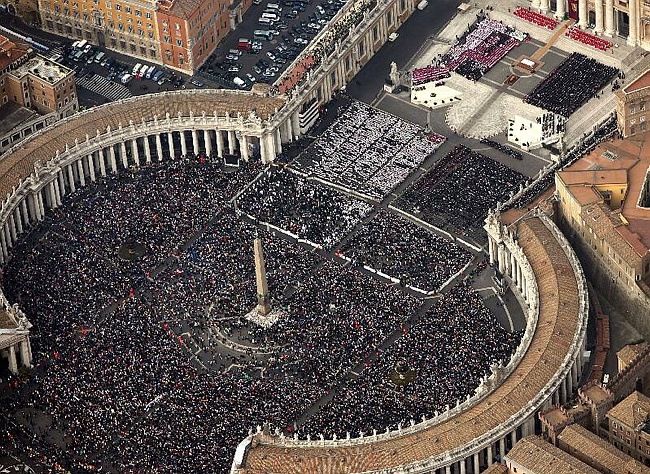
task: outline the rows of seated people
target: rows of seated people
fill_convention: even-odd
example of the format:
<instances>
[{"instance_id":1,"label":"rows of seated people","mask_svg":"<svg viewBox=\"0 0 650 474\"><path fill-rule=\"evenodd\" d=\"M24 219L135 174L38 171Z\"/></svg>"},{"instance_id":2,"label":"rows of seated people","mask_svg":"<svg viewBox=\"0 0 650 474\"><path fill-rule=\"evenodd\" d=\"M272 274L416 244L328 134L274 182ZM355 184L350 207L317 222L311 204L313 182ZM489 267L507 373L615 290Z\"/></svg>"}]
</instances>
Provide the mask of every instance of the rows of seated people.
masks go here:
<instances>
[{"instance_id":1,"label":"rows of seated people","mask_svg":"<svg viewBox=\"0 0 650 474\"><path fill-rule=\"evenodd\" d=\"M436 140L428 139L422 128L383 111L379 110L359 101L353 101L346 110L342 111L333 124L296 160L289 166L303 175L327 181L377 200L381 200L407 177L411 172L422 164L440 145L444 141L444 137L438 135Z\"/></svg>"},{"instance_id":2,"label":"rows of seated people","mask_svg":"<svg viewBox=\"0 0 650 474\"><path fill-rule=\"evenodd\" d=\"M525 20L551 30L555 29L559 23L557 21L544 15L539 13L522 7L518 7L514 12L514 15Z\"/></svg>"},{"instance_id":3,"label":"rows of seated people","mask_svg":"<svg viewBox=\"0 0 650 474\"><path fill-rule=\"evenodd\" d=\"M450 152L397 199L396 206L432 224L444 227L455 232L461 233L481 227L489 209L494 208L498 202L504 201L526 179L523 175L487 157L461 145Z\"/></svg>"},{"instance_id":4,"label":"rows of seated people","mask_svg":"<svg viewBox=\"0 0 650 474\"><path fill-rule=\"evenodd\" d=\"M500 151L505 154L510 156L518 160L522 160L523 156L521 152L519 152L508 146L487 138L482 138L480 142Z\"/></svg>"},{"instance_id":5,"label":"rows of seated people","mask_svg":"<svg viewBox=\"0 0 650 474\"><path fill-rule=\"evenodd\" d=\"M594 59L578 53L573 53L552 72L525 98L526 102L546 110L568 117L589 100L596 97L600 90L614 78L618 72L616 68L602 64Z\"/></svg>"},{"instance_id":6,"label":"rows of seated people","mask_svg":"<svg viewBox=\"0 0 650 474\"><path fill-rule=\"evenodd\" d=\"M450 77L448 68L439 66L438 67L430 65L423 68L417 68L413 69L412 74L412 79L413 85L417 85L424 84L430 82L434 82Z\"/></svg>"},{"instance_id":7,"label":"rows of seated people","mask_svg":"<svg viewBox=\"0 0 650 474\"><path fill-rule=\"evenodd\" d=\"M513 28L485 16L471 27L466 34L453 44L450 49L435 62L434 66L443 66L458 73L471 80L478 80L511 50L520 44L526 36Z\"/></svg>"},{"instance_id":8,"label":"rows of seated people","mask_svg":"<svg viewBox=\"0 0 650 474\"><path fill-rule=\"evenodd\" d=\"M597 50L605 51L613 46L612 42L603 38L593 35L582 30L576 27L572 27L566 31L565 35L572 39L596 48Z\"/></svg>"}]
</instances>

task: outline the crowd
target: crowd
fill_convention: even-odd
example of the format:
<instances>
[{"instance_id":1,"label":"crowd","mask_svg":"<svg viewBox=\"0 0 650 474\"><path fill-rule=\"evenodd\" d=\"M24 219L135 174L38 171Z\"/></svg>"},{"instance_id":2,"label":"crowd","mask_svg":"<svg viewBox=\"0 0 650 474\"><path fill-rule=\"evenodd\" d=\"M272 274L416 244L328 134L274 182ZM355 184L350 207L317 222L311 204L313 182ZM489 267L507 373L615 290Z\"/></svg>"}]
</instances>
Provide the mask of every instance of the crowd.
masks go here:
<instances>
[{"instance_id":1,"label":"crowd","mask_svg":"<svg viewBox=\"0 0 650 474\"><path fill-rule=\"evenodd\" d=\"M505 166L466 147L459 145L442 159L397 199L396 206L428 222L462 233L469 229L475 229L481 227L489 209L494 208L498 202L504 201L525 179L523 175Z\"/></svg>"},{"instance_id":2,"label":"crowd","mask_svg":"<svg viewBox=\"0 0 650 474\"><path fill-rule=\"evenodd\" d=\"M419 318L422 300L407 295L402 289L330 261L281 232L267 232L240 213L250 211L309 238L331 245L345 237L371 208L301 179L286 169L272 168L251 184L262 168L252 163L227 173L214 163L186 159L146 166L136 173L110 177L68 196L64 206L47 217L13 251L13 258L4 269L5 293L30 316L35 369L2 405L2 416L25 412L25 430L38 433L37 442L13 428L1 433L5 441L10 439L16 453L42 463L47 469L94 470L125 473L148 472L190 473L228 471L237 444L256 426L267 422L290 434L308 420L301 432L331 434L395 426L396 421L426 415L472 392L491 361L508 358L517 335L503 336L479 299L466 288L443 299L447 303ZM377 226L392 226L380 243L393 249L392 266L412 272L412 281L430 285L468 260L466 252L383 213L360 236L376 232ZM272 327L257 326L244 316L257 304L252 244L256 235L263 240L272 306L284 314ZM392 413L371 412L370 407L390 406L393 395L379 383L396 358L405 356L418 368L418 380L404 393L422 394ZM146 256L129 262L116 256L123 242L140 242L146 246ZM427 266L417 267L411 251L421 260L433 259L438 274L426 280ZM378 365L363 366L377 350L383 354ZM320 415L317 402L333 395L334 399ZM250 351L233 350L227 341L250 346ZM405 334L393 350L388 343L395 334ZM228 202L241 190L239 211ZM361 379L345 384L361 366ZM436 375L427 382L426 370Z\"/></svg>"},{"instance_id":3,"label":"crowd","mask_svg":"<svg viewBox=\"0 0 650 474\"><path fill-rule=\"evenodd\" d=\"M358 101L352 101L346 110L341 112L336 120L290 167L310 177L319 178L336 184L378 200L382 199L402 181L442 144L444 137L434 134L437 140L426 137L421 128L388 113Z\"/></svg>"},{"instance_id":4,"label":"crowd","mask_svg":"<svg viewBox=\"0 0 650 474\"><path fill-rule=\"evenodd\" d=\"M599 63L594 59L578 53L573 53L544 79L526 98L526 102L552 112L568 117L589 100L598 96L599 91L619 73L616 68Z\"/></svg>"},{"instance_id":5,"label":"crowd","mask_svg":"<svg viewBox=\"0 0 650 474\"><path fill-rule=\"evenodd\" d=\"M410 421L420 422L423 416L430 419L435 412L444 412L448 406L452 408L474 392L483 377L490 374L490 366L500 360L506 366L521 339L521 332L511 333L502 328L468 283L464 282L445 295L410 327L402 330L402 334L390 348L377 354L377 358L366 364L359 377L353 378L335 392L332 401L311 417L300 428L301 435L316 438L322 433L345 438L347 432L355 436L361 431L366 435L372 435L374 430L382 434L387 426L393 429L410 426ZM400 387L395 385L389 376L399 361L405 361L408 367L415 370L415 381Z\"/></svg>"},{"instance_id":6,"label":"crowd","mask_svg":"<svg viewBox=\"0 0 650 474\"><path fill-rule=\"evenodd\" d=\"M273 225L301 238L330 249L371 211L372 207L368 204L353 199L343 194L304 179L287 168L271 168L262 177L251 184L239 197L237 201L238 209L259 221Z\"/></svg>"},{"instance_id":7,"label":"crowd","mask_svg":"<svg viewBox=\"0 0 650 474\"><path fill-rule=\"evenodd\" d=\"M483 15L461 38L455 42L447 52L435 61L434 67L443 66L458 73L470 80L477 81L511 50L517 46L525 39L526 35L511 27Z\"/></svg>"},{"instance_id":8,"label":"crowd","mask_svg":"<svg viewBox=\"0 0 650 474\"><path fill-rule=\"evenodd\" d=\"M355 265L360 266L366 265L400 280L401 284L411 286L427 292L438 290L449 278L457 273L472 259L472 255L458 245L420 227L407 220L382 210L341 248L341 253L352 260Z\"/></svg>"},{"instance_id":9,"label":"crowd","mask_svg":"<svg viewBox=\"0 0 650 474\"><path fill-rule=\"evenodd\" d=\"M519 7L514 11L514 15L525 20L551 30L555 29L558 25L558 21L552 18L550 18L540 13L525 8Z\"/></svg>"},{"instance_id":10,"label":"crowd","mask_svg":"<svg viewBox=\"0 0 650 474\"><path fill-rule=\"evenodd\" d=\"M515 159L520 160L524 159L522 153L508 146L490 139L482 138L479 143L485 144L493 148L498 150L507 155Z\"/></svg>"}]
</instances>

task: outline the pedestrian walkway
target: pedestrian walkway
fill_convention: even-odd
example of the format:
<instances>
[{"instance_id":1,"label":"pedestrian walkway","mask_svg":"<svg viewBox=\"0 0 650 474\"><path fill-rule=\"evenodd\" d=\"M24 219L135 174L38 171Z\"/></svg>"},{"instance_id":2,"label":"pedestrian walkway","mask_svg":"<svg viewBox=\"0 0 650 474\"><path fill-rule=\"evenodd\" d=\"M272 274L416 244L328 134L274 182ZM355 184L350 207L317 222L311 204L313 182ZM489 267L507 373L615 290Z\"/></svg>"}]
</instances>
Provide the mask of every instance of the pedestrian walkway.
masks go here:
<instances>
[{"instance_id":1,"label":"pedestrian walkway","mask_svg":"<svg viewBox=\"0 0 650 474\"><path fill-rule=\"evenodd\" d=\"M121 84L109 80L99 75L96 75L91 78L78 77L76 81L76 85L84 88L109 99L110 101L123 99L131 97L132 95L128 88Z\"/></svg>"}]
</instances>

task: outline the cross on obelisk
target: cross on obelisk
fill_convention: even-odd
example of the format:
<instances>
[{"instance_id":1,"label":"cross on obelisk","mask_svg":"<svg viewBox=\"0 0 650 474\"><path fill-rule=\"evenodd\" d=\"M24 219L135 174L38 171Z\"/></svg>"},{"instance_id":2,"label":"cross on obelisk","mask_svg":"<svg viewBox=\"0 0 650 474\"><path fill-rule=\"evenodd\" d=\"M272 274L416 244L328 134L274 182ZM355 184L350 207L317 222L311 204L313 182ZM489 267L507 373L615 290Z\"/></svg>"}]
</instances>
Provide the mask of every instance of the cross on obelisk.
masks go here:
<instances>
[{"instance_id":1,"label":"cross on obelisk","mask_svg":"<svg viewBox=\"0 0 650 474\"><path fill-rule=\"evenodd\" d=\"M259 315L265 316L269 314L271 310L270 299L265 268L264 256L262 246L262 242L260 238L255 238L254 243L255 269L256 273L257 293L257 311Z\"/></svg>"}]
</instances>

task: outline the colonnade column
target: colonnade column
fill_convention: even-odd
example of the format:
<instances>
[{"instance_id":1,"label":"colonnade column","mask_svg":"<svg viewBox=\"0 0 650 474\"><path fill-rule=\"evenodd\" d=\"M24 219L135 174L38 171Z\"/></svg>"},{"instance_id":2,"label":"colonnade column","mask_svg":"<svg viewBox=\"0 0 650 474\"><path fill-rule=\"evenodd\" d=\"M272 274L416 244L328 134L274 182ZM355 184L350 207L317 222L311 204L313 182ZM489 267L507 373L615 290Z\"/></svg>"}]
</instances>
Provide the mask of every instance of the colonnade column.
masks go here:
<instances>
[{"instance_id":1,"label":"colonnade column","mask_svg":"<svg viewBox=\"0 0 650 474\"><path fill-rule=\"evenodd\" d=\"M170 155L170 159L174 160L175 156L175 153L173 141L173 132L169 132L167 133L168 139L168 150Z\"/></svg>"},{"instance_id":2,"label":"colonnade column","mask_svg":"<svg viewBox=\"0 0 650 474\"><path fill-rule=\"evenodd\" d=\"M218 130L216 130L216 131L217 153L219 158L223 158L224 154L224 142L222 132Z\"/></svg>"},{"instance_id":3,"label":"colonnade column","mask_svg":"<svg viewBox=\"0 0 650 474\"><path fill-rule=\"evenodd\" d=\"M3 260L4 262L4 257L8 256L9 255L6 236L4 230L4 226L0 232L0 247L2 251Z\"/></svg>"},{"instance_id":4,"label":"colonnade column","mask_svg":"<svg viewBox=\"0 0 650 474\"><path fill-rule=\"evenodd\" d=\"M68 182L71 192L74 193L76 189L75 184L74 173L72 168L73 164L67 165Z\"/></svg>"},{"instance_id":5,"label":"colonnade column","mask_svg":"<svg viewBox=\"0 0 650 474\"><path fill-rule=\"evenodd\" d=\"M104 177L106 176L106 171L105 158L104 149L100 149L98 152L98 159L100 171L101 176Z\"/></svg>"},{"instance_id":6,"label":"colonnade column","mask_svg":"<svg viewBox=\"0 0 650 474\"><path fill-rule=\"evenodd\" d=\"M124 141L120 142L121 148L122 161L124 169L128 169L128 162L126 145Z\"/></svg>"},{"instance_id":7,"label":"colonnade column","mask_svg":"<svg viewBox=\"0 0 650 474\"><path fill-rule=\"evenodd\" d=\"M460 474L466 474L466 463L464 459L459 462L460 466Z\"/></svg>"},{"instance_id":8,"label":"colonnade column","mask_svg":"<svg viewBox=\"0 0 650 474\"><path fill-rule=\"evenodd\" d=\"M512 431L510 435L511 437L511 445L513 446L516 444L517 440L517 436L516 429Z\"/></svg>"},{"instance_id":9,"label":"colonnade column","mask_svg":"<svg viewBox=\"0 0 650 474\"><path fill-rule=\"evenodd\" d=\"M211 139L210 135L209 130L205 129L203 132L206 154L209 158L210 157L212 153L212 148Z\"/></svg>"},{"instance_id":10,"label":"colonnade column","mask_svg":"<svg viewBox=\"0 0 650 474\"><path fill-rule=\"evenodd\" d=\"M55 201L57 206L61 206L62 204L62 195L60 183L60 173L57 173L57 175L53 181L55 196Z\"/></svg>"},{"instance_id":11,"label":"colonnade column","mask_svg":"<svg viewBox=\"0 0 650 474\"><path fill-rule=\"evenodd\" d=\"M560 20L563 20L565 16L566 12L565 0L557 0L555 17Z\"/></svg>"},{"instance_id":12,"label":"colonnade column","mask_svg":"<svg viewBox=\"0 0 650 474\"><path fill-rule=\"evenodd\" d=\"M628 45L635 46L637 45L637 40L638 32L637 25L639 20L638 16L637 0L631 0L628 2L629 18L629 33L627 41Z\"/></svg>"},{"instance_id":13,"label":"colonnade column","mask_svg":"<svg viewBox=\"0 0 650 474\"><path fill-rule=\"evenodd\" d=\"M8 227L10 236L12 241L18 240L17 239L17 231L15 223L15 219L13 214L8 215Z\"/></svg>"},{"instance_id":14,"label":"colonnade column","mask_svg":"<svg viewBox=\"0 0 650 474\"><path fill-rule=\"evenodd\" d=\"M499 454L502 460L505 453L505 438L500 438L499 441Z\"/></svg>"},{"instance_id":15,"label":"colonnade column","mask_svg":"<svg viewBox=\"0 0 650 474\"><path fill-rule=\"evenodd\" d=\"M476 452L473 456L473 470L474 474L478 474L480 470L479 456Z\"/></svg>"},{"instance_id":16,"label":"colonnade column","mask_svg":"<svg viewBox=\"0 0 650 474\"><path fill-rule=\"evenodd\" d=\"M605 9L604 13L605 19L605 29L604 33L608 36L613 36L615 32L614 11L613 0L605 0Z\"/></svg>"},{"instance_id":17,"label":"colonnade column","mask_svg":"<svg viewBox=\"0 0 650 474\"><path fill-rule=\"evenodd\" d=\"M136 166L139 168L140 166L140 156L138 147L137 138L133 138L135 139L132 139L132 152Z\"/></svg>"},{"instance_id":18,"label":"colonnade column","mask_svg":"<svg viewBox=\"0 0 650 474\"><path fill-rule=\"evenodd\" d=\"M248 139L246 135L242 134L241 136L240 143L241 155L244 160L247 161L249 160L249 156Z\"/></svg>"},{"instance_id":19,"label":"colonnade column","mask_svg":"<svg viewBox=\"0 0 650 474\"><path fill-rule=\"evenodd\" d=\"M496 260L495 251L496 242L493 240L491 236L488 236L488 240L489 256L490 265L494 265Z\"/></svg>"},{"instance_id":20,"label":"colonnade column","mask_svg":"<svg viewBox=\"0 0 650 474\"><path fill-rule=\"evenodd\" d=\"M447 465L449 466L445 466L445 473L447 474L451 474L452 470L451 472L451 466Z\"/></svg>"},{"instance_id":21,"label":"colonnade column","mask_svg":"<svg viewBox=\"0 0 650 474\"><path fill-rule=\"evenodd\" d=\"M88 158L89 172L90 177L92 182L96 182L96 173L95 166L94 151L93 153L89 154ZM101 154L101 150L99 150L99 157L102 158Z\"/></svg>"},{"instance_id":22,"label":"colonnade column","mask_svg":"<svg viewBox=\"0 0 650 474\"><path fill-rule=\"evenodd\" d=\"M193 152L195 156L199 154L199 146L198 131L196 130L192 130Z\"/></svg>"},{"instance_id":23,"label":"colonnade column","mask_svg":"<svg viewBox=\"0 0 650 474\"><path fill-rule=\"evenodd\" d=\"M20 343L21 357L23 365L29 367L31 366L31 352L27 340L25 340Z\"/></svg>"},{"instance_id":24,"label":"colonnade column","mask_svg":"<svg viewBox=\"0 0 650 474\"><path fill-rule=\"evenodd\" d=\"M144 143L143 141L145 153L145 160L147 164L151 164L151 149L148 135L143 136Z\"/></svg>"},{"instance_id":25,"label":"colonnade column","mask_svg":"<svg viewBox=\"0 0 650 474\"><path fill-rule=\"evenodd\" d=\"M182 157L186 157L188 152L187 147L187 142L184 130L180 130L181 146L181 151Z\"/></svg>"},{"instance_id":26,"label":"colonnade column","mask_svg":"<svg viewBox=\"0 0 650 474\"><path fill-rule=\"evenodd\" d=\"M18 234L22 234L23 230L23 224L20 209L18 206L13 210L15 226L16 224Z\"/></svg>"},{"instance_id":27,"label":"colonnade column","mask_svg":"<svg viewBox=\"0 0 650 474\"><path fill-rule=\"evenodd\" d=\"M491 466L493 463L493 451L492 444L491 444L487 446L487 462L488 466Z\"/></svg>"},{"instance_id":28,"label":"colonnade column","mask_svg":"<svg viewBox=\"0 0 650 474\"><path fill-rule=\"evenodd\" d=\"M279 127L278 127L275 132L274 134L276 141L276 146L277 154L281 154L282 152L282 147L281 136Z\"/></svg>"},{"instance_id":29,"label":"colonnade column","mask_svg":"<svg viewBox=\"0 0 650 474\"><path fill-rule=\"evenodd\" d=\"M27 207L27 200L23 199L20 204L21 211L23 216L23 219L26 224L31 224L31 221Z\"/></svg>"},{"instance_id":30,"label":"colonnade column","mask_svg":"<svg viewBox=\"0 0 650 474\"><path fill-rule=\"evenodd\" d=\"M601 34L604 30L604 9L603 0L594 0L595 12L595 24L594 33Z\"/></svg>"},{"instance_id":31,"label":"colonnade column","mask_svg":"<svg viewBox=\"0 0 650 474\"><path fill-rule=\"evenodd\" d=\"M229 154L234 156L235 152L235 141L236 139L235 132L229 129L228 134L228 140Z\"/></svg>"},{"instance_id":32,"label":"colonnade column","mask_svg":"<svg viewBox=\"0 0 650 474\"><path fill-rule=\"evenodd\" d=\"M85 174L83 164L83 157L78 160L77 161L77 166L79 177L79 181L81 186L84 187L86 183L85 182Z\"/></svg>"},{"instance_id":33,"label":"colonnade column","mask_svg":"<svg viewBox=\"0 0 650 474\"><path fill-rule=\"evenodd\" d=\"M549 0L541 0L540 5L540 10L543 14L544 13L548 12L549 8Z\"/></svg>"},{"instance_id":34,"label":"colonnade column","mask_svg":"<svg viewBox=\"0 0 650 474\"><path fill-rule=\"evenodd\" d=\"M109 153L110 157L112 171L113 173L117 173L117 166L116 155L114 145L111 145L109 149Z\"/></svg>"},{"instance_id":35,"label":"colonnade column","mask_svg":"<svg viewBox=\"0 0 650 474\"><path fill-rule=\"evenodd\" d=\"M578 25L580 28L585 29L588 25L588 15L587 0L579 0L578 10L578 14L579 18Z\"/></svg>"},{"instance_id":36,"label":"colonnade column","mask_svg":"<svg viewBox=\"0 0 650 474\"><path fill-rule=\"evenodd\" d=\"M268 155L265 135L261 135L259 138L260 153L260 157L262 161L262 162L266 163L268 159L267 155Z\"/></svg>"},{"instance_id":37,"label":"colonnade column","mask_svg":"<svg viewBox=\"0 0 650 474\"><path fill-rule=\"evenodd\" d=\"M161 137L159 133L157 133L156 136L156 148L159 162L160 161L162 161L163 157L162 144Z\"/></svg>"},{"instance_id":38,"label":"colonnade column","mask_svg":"<svg viewBox=\"0 0 650 474\"><path fill-rule=\"evenodd\" d=\"M14 374L18 372L17 366L17 362L15 353L15 349L13 345L11 345L7 348L9 359L8 357L9 364L9 368L10 372L14 373Z\"/></svg>"}]
</instances>

